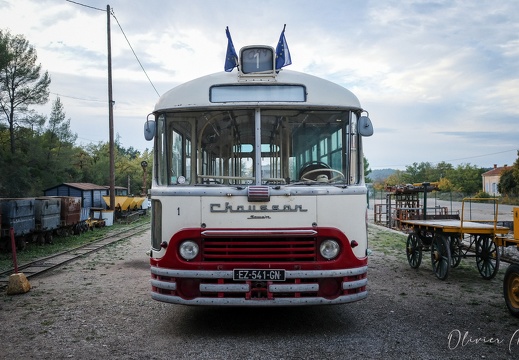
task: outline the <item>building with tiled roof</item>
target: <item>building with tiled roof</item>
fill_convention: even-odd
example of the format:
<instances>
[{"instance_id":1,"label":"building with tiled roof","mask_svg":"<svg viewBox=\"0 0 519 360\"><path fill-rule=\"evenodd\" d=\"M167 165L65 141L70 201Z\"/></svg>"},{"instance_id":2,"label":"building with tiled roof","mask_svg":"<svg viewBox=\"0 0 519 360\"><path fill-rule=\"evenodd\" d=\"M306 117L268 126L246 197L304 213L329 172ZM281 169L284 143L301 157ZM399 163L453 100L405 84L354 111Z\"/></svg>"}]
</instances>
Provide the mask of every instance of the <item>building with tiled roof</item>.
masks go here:
<instances>
[{"instance_id":1,"label":"building with tiled roof","mask_svg":"<svg viewBox=\"0 0 519 360\"><path fill-rule=\"evenodd\" d=\"M502 167L498 167L496 163L492 169L482 174L483 191L491 195L499 196L500 194L498 190L498 186L502 172L509 167L506 164Z\"/></svg>"},{"instance_id":2,"label":"building with tiled roof","mask_svg":"<svg viewBox=\"0 0 519 360\"><path fill-rule=\"evenodd\" d=\"M109 186L106 186L89 183L63 183L48 189L44 190L44 196L68 196L81 197L82 201L82 208L97 207L106 208L106 204L102 197L109 195ZM115 186L116 195L127 195L127 191L125 187Z\"/></svg>"}]
</instances>

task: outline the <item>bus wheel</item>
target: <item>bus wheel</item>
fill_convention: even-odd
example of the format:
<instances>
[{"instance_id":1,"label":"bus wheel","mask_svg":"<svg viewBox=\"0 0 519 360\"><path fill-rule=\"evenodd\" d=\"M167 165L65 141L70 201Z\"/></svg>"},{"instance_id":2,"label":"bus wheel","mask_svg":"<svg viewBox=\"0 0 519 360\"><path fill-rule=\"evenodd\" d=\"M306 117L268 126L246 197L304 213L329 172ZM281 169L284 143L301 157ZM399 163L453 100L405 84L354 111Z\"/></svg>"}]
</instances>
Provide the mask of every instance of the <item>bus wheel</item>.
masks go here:
<instances>
[{"instance_id":1,"label":"bus wheel","mask_svg":"<svg viewBox=\"0 0 519 360\"><path fill-rule=\"evenodd\" d=\"M519 264L510 264L505 274L503 284L503 293L505 300L505 302L511 314L516 317L519 317Z\"/></svg>"}]
</instances>

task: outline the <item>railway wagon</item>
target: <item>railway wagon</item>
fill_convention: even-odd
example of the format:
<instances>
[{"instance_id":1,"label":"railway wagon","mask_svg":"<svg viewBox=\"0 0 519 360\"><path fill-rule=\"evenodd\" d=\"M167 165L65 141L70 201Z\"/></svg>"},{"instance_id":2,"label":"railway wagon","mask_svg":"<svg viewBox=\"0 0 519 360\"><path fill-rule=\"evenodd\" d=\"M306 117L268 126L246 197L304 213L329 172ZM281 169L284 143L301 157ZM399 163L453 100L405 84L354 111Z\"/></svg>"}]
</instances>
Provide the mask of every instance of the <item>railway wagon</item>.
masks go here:
<instances>
[{"instance_id":1,"label":"railway wagon","mask_svg":"<svg viewBox=\"0 0 519 360\"><path fill-rule=\"evenodd\" d=\"M81 197L67 196L56 196L55 198L59 199L61 203L60 222L60 226L57 231L58 235L65 235L79 234L88 230L88 226L81 219Z\"/></svg>"},{"instance_id":2,"label":"railway wagon","mask_svg":"<svg viewBox=\"0 0 519 360\"><path fill-rule=\"evenodd\" d=\"M0 250L5 250L11 248L10 231L12 227L14 235L17 249L22 250L25 248L28 242L35 242L40 244L51 243L53 239L53 234L68 236L66 235L79 234L88 230L88 225L80 219L81 215L81 197L57 196L45 196L36 198L0 198L0 217L1 221L0 232Z\"/></svg>"},{"instance_id":3,"label":"railway wagon","mask_svg":"<svg viewBox=\"0 0 519 360\"><path fill-rule=\"evenodd\" d=\"M35 199L35 231L33 235L33 240L40 244L51 243L53 238L53 232L61 226L61 203L60 199L44 197Z\"/></svg>"},{"instance_id":4,"label":"railway wagon","mask_svg":"<svg viewBox=\"0 0 519 360\"><path fill-rule=\"evenodd\" d=\"M2 221L0 241L0 248L9 248L10 244L9 235L10 229L13 228L17 247L21 249L25 248L28 238L36 229L35 214L35 198L2 198L0 201L0 211L2 214Z\"/></svg>"}]
</instances>

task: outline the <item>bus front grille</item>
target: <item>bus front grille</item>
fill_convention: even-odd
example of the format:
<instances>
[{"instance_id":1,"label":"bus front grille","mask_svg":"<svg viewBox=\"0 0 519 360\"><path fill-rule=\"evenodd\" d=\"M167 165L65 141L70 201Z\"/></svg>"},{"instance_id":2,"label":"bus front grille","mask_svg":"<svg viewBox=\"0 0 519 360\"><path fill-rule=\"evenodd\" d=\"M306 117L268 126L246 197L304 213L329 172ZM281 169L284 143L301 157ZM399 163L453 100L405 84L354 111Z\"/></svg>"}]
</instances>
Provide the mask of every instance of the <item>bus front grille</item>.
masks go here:
<instances>
[{"instance_id":1,"label":"bus front grille","mask_svg":"<svg viewBox=\"0 0 519 360\"><path fill-rule=\"evenodd\" d=\"M206 238L203 240L202 255L203 261L212 262L259 262L263 261L268 262L311 262L316 261L317 257L316 250L316 240L313 236L307 238L303 237L263 238L254 238L246 237L244 238Z\"/></svg>"}]
</instances>

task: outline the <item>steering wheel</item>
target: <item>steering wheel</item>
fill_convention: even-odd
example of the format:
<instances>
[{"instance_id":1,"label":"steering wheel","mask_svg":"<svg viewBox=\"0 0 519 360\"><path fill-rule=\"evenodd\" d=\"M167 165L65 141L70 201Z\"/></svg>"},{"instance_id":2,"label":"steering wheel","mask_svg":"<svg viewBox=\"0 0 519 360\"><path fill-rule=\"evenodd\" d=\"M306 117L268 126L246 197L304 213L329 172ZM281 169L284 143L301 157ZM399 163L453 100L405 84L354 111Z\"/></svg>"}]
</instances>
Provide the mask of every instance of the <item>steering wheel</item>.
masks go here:
<instances>
[{"instance_id":1,"label":"steering wheel","mask_svg":"<svg viewBox=\"0 0 519 360\"><path fill-rule=\"evenodd\" d=\"M331 178L326 180L328 183L340 178L345 178L344 174L341 171L329 168L328 168L324 171L332 173L337 173L337 175ZM310 179L306 177L307 175L320 172L323 172L323 169L314 169L308 171L301 176L301 180L307 181L320 182L319 180L315 179Z\"/></svg>"},{"instance_id":2,"label":"steering wheel","mask_svg":"<svg viewBox=\"0 0 519 360\"><path fill-rule=\"evenodd\" d=\"M301 169L299 175L299 179L306 181L312 181L317 182L318 175L315 176L315 178L308 178L308 175L313 174L320 173L326 175L326 173L329 173L330 177L326 182L330 182L342 177L345 178L343 174L339 170L331 169L328 164L320 161L313 161L304 164ZM337 173L337 176L332 177L332 173Z\"/></svg>"}]
</instances>

